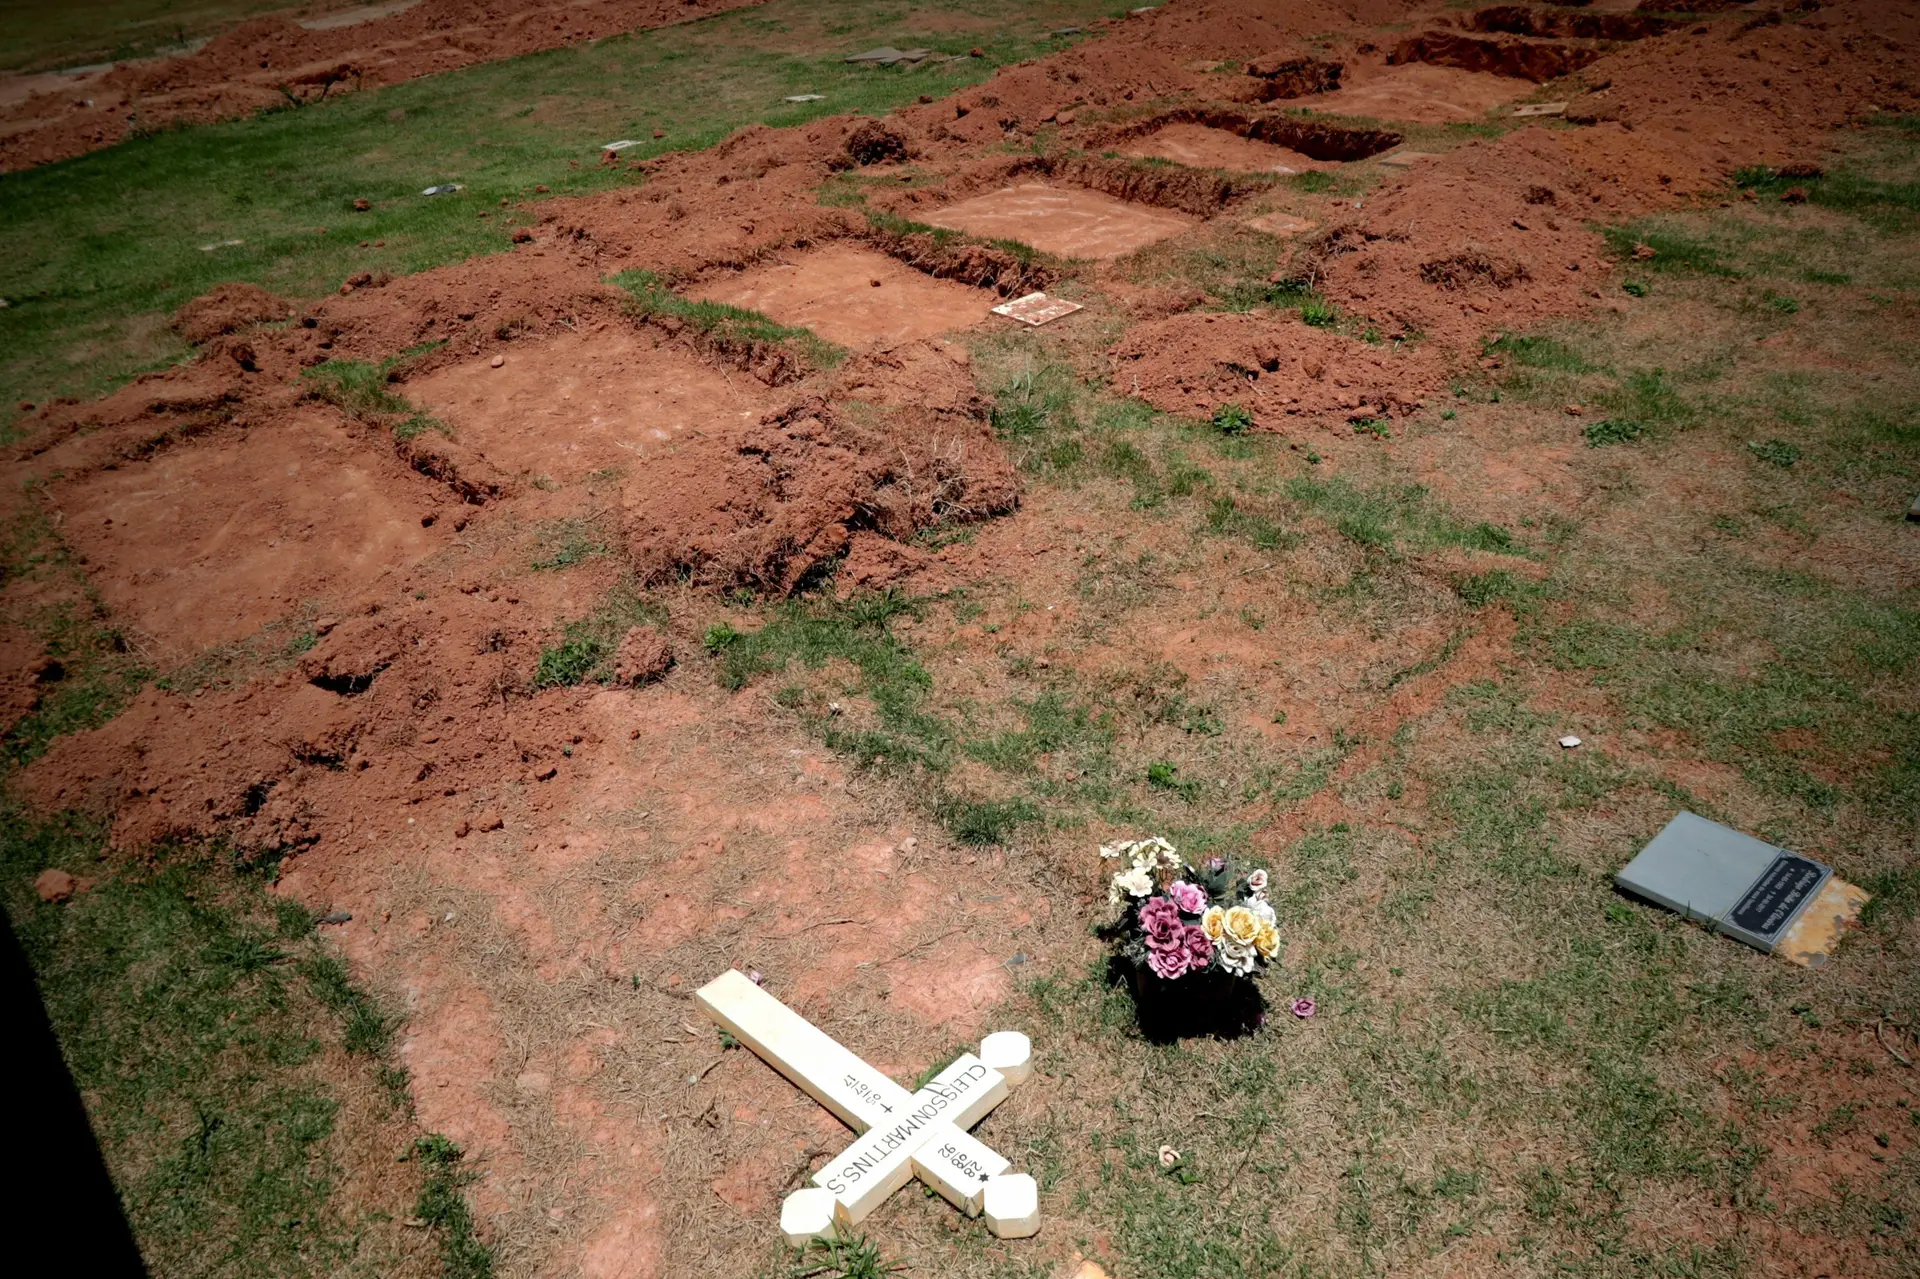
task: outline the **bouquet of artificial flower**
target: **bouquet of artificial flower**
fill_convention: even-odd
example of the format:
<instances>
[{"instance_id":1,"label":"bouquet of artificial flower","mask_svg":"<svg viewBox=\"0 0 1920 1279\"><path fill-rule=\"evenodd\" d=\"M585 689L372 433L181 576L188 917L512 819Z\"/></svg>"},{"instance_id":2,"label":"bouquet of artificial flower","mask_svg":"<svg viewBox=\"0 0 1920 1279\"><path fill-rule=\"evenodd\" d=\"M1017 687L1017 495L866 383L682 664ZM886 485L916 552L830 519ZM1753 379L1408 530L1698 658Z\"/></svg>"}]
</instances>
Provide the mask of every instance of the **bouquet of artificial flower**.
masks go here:
<instances>
[{"instance_id":1,"label":"bouquet of artificial flower","mask_svg":"<svg viewBox=\"0 0 1920 1279\"><path fill-rule=\"evenodd\" d=\"M1277 957L1281 945L1274 911L1266 896L1269 875L1260 868L1238 876L1224 859L1214 858L1199 868L1187 864L1167 840L1156 837L1100 847L1101 858L1119 863L1110 880L1110 904L1127 908L1114 929L1121 959L1169 983L1217 972L1235 978L1249 978Z\"/></svg>"}]
</instances>

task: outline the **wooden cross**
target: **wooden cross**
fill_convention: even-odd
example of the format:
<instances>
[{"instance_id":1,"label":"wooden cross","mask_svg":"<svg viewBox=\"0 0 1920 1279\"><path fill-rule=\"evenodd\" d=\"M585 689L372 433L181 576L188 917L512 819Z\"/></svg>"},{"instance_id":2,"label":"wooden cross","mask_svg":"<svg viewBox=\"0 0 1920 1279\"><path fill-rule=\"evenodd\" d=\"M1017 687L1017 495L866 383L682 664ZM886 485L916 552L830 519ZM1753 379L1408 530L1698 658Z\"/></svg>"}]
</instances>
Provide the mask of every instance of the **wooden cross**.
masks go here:
<instances>
[{"instance_id":1,"label":"wooden cross","mask_svg":"<svg viewBox=\"0 0 1920 1279\"><path fill-rule=\"evenodd\" d=\"M1002 1238L1027 1237L1038 1231L1037 1187L1030 1176L1009 1173L1010 1162L967 1133L1030 1073L1030 1045L1025 1034L1001 1031L983 1039L980 1054L964 1054L913 1094L873 1068L738 971L730 970L699 990L694 999L721 1026L862 1136L813 1175L814 1186L793 1192L782 1205L781 1224L789 1243L796 1246L856 1224L915 1176L970 1216L984 1214L990 1231Z\"/></svg>"}]
</instances>

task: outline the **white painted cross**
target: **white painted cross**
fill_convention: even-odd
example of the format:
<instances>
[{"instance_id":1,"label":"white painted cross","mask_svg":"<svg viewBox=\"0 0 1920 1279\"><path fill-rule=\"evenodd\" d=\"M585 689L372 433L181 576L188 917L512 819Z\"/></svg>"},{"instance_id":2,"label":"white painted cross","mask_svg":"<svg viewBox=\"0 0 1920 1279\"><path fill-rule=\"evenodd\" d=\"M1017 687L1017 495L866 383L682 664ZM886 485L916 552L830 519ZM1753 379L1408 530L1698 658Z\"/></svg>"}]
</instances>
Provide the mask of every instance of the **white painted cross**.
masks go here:
<instances>
[{"instance_id":1,"label":"white painted cross","mask_svg":"<svg viewBox=\"0 0 1920 1279\"><path fill-rule=\"evenodd\" d=\"M695 999L712 1019L863 1136L814 1174L814 1186L793 1192L783 1204L780 1223L789 1243L796 1246L856 1224L916 1176L970 1216L984 1214L990 1231L1002 1238L1028 1237L1038 1231L1037 1187L1030 1176L1008 1173L1009 1162L967 1133L1030 1073L1030 1045L1025 1034L1004 1031L985 1037L979 1055L965 1054L911 1095L736 970L730 970L696 992Z\"/></svg>"}]
</instances>

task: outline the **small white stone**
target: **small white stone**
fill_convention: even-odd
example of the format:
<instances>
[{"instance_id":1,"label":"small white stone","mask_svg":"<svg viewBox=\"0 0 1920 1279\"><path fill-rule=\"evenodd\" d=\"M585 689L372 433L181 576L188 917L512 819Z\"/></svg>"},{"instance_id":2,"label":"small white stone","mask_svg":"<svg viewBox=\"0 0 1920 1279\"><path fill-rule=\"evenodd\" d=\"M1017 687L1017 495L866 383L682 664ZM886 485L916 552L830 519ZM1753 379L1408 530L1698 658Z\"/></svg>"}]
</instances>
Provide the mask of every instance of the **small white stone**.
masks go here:
<instances>
[{"instance_id":1,"label":"small white stone","mask_svg":"<svg viewBox=\"0 0 1920 1279\"><path fill-rule=\"evenodd\" d=\"M832 1237L834 1229L835 1197L831 1191L817 1187L806 1187L793 1192L783 1201L780 1214L780 1228L788 1246L803 1249L812 1239Z\"/></svg>"},{"instance_id":2,"label":"small white stone","mask_svg":"<svg viewBox=\"0 0 1920 1279\"><path fill-rule=\"evenodd\" d=\"M1572 749L1577 748L1583 744L1580 737L1573 735L1567 735L1558 739L1558 744L1565 749Z\"/></svg>"},{"instance_id":3,"label":"small white stone","mask_svg":"<svg viewBox=\"0 0 1920 1279\"><path fill-rule=\"evenodd\" d=\"M1025 1238L1037 1234L1040 1224L1037 1185L1031 1176L1024 1174L1003 1174L991 1178L985 1187L983 1216L990 1231L998 1238Z\"/></svg>"},{"instance_id":4,"label":"small white stone","mask_svg":"<svg viewBox=\"0 0 1920 1279\"><path fill-rule=\"evenodd\" d=\"M1031 1075L1031 1044L1028 1036L1018 1031L1001 1031L988 1034L981 1042L979 1056L982 1062L1002 1075L1009 1086L1018 1086Z\"/></svg>"}]
</instances>

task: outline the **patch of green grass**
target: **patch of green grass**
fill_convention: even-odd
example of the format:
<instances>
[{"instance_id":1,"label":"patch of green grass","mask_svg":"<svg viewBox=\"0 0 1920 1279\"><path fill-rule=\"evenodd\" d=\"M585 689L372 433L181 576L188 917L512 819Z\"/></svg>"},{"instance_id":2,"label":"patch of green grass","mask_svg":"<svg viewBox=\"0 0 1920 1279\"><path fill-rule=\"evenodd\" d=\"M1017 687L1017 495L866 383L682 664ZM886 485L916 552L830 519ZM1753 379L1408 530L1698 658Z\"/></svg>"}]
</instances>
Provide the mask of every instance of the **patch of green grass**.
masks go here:
<instances>
[{"instance_id":1,"label":"patch of green grass","mask_svg":"<svg viewBox=\"0 0 1920 1279\"><path fill-rule=\"evenodd\" d=\"M611 277L610 282L628 291L631 296L628 308L638 317L670 316L724 343L765 342L791 346L816 368L832 368L846 357L845 349L818 337L808 329L781 325L758 312L721 303L689 300L670 290L653 272L634 268Z\"/></svg>"},{"instance_id":2,"label":"patch of green grass","mask_svg":"<svg viewBox=\"0 0 1920 1279\"><path fill-rule=\"evenodd\" d=\"M1573 374L1592 372L1595 368L1570 346L1560 340L1545 336L1502 334L1484 345L1483 354L1491 356L1503 356L1524 367Z\"/></svg>"},{"instance_id":3,"label":"patch of green grass","mask_svg":"<svg viewBox=\"0 0 1920 1279\"><path fill-rule=\"evenodd\" d=\"M926 92L942 96L1048 47L1042 31L1107 12L1089 0L1053 0L1031 7L1004 0L911 4L876 10L855 0L773 0L698 21L463 68L369 91L331 95L326 103L200 127L166 129L75 159L7 175L0 192L0 361L0 403L102 392L135 373L179 360L188 347L165 326L165 315L219 282L244 279L291 297L316 297L360 270L404 274L511 248L511 232L534 218L500 201L532 201L541 185L556 199L642 182L627 166L599 166L599 146L613 138L641 138L621 159L640 163L667 151L705 148L751 122L786 126L841 113L884 114ZM846 65L845 55L882 43L962 54L977 46L985 56L911 70ZM457 194L427 198L420 191L446 181L465 185ZM818 103L786 104L784 95L824 94ZM243 241L203 253L202 244Z\"/></svg>"},{"instance_id":4,"label":"patch of green grass","mask_svg":"<svg viewBox=\"0 0 1920 1279\"><path fill-rule=\"evenodd\" d=\"M311 384L315 392L354 419L389 427L397 439L408 440L431 428L450 434L445 426L430 415L415 408L403 395L389 388L391 380L414 353L403 353L377 363L336 358L302 371L302 376Z\"/></svg>"},{"instance_id":5,"label":"patch of green grass","mask_svg":"<svg viewBox=\"0 0 1920 1279\"><path fill-rule=\"evenodd\" d=\"M478 1176L463 1166L464 1154L458 1145L440 1134L432 1134L416 1140L409 1154L425 1170L425 1180L413 1214L437 1232L444 1279L490 1279L493 1273L493 1252L475 1233L473 1217L462 1188L476 1180Z\"/></svg>"},{"instance_id":6,"label":"patch of green grass","mask_svg":"<svg viewBox=\"0 0 1920 1279\"><path fill-rule=\"evenodd\" d=\"M314 916L292 901L276 899L235 854L209 845L164 846L139 859L108 855L105 829L70 816L42 822L11 810L0 821L0 871L4 900L145 1258L155 1272L231 1275L383 1274L402 1268L410 1243L399 1223L407 1204L380 1202L382 1174L363 1174L356 1160L392 1161L392 1141L408 1129L405 1076L391 1055L392 1018L373 996L349 982L344 964L314 933ZM52 866L98 881L66 903L44 904L32 892L33 877ZM451 1232L438 1220L432 1223L444 1246ZM355 1077L382 1085L369 1091Z\"/></svg>"},{"instance_id":7,"label":"patch of green grass","mask_svg":"<svg viewBox=\"0 0 1920 1279\"><path fill-rule=\"evenodd\" d=\"M1802 456L1800 448L1790 442L1775 438L1762 441L1748 441L1747 451L1759 461L1784 469L1790 469Z\"/></svg>"},{"instance_id":8,"label":"patch of green grass","mask_svg":"<svg viewBox=\"0 0 1920 1279\"><path fill-rule=\"evenodd\" d=\"M1001 772L1024 773L1033 767L1036 757L1071 748L1099 748L1111 742L1114 733L1102 717L1068 699L1058 691L1047 691L1031 702L1014 701L1013 705L1025 721L1024 729L1010 730L965 743L965 754Z\"/></svg>"},{"instance_id":9,"label":"patch of green grass","mask_svg":"<svg viewBox=\"0 0 1920 1279\"><path fill-rule=\"evenodd\" d=\"M531 565L535 570L558 571L606 554L609 548L592 525L578 519L564 519L542 534L543 553L532 559Z\"/></svg>"},{"instance_id":10,"label":"patch of green grass","mask_svg":"<svg viewBox=\"0 0 1920 1279\"><path fill-rule=\"evenodd\" d=\"M1241 537L1258 549L1269 552L1290 549L1302 541L1301 535L1286 528L1276 519L1242 507L1235 497L1224 495L1212 498L1208 504L1205 528L1217 535Z\"/></svg>"},{"instance_id":11,"label":"patch of green grass","mask_svg":"<svg viewBox=\"0 0 1920 1279\"><path fill-rule=\"evenodd\" d=\"M559 642L543 647L539 656L533 682L535 688L578 685L591 679L603 683L613 676L613 662L621 639L635 626L644 623L664 624L667 617L664 609L625 582L614 589L591 615L562 624Z\"/></svg>"},{"instance_id":12,"label":"patch of green grass","mask_svg":"<svg viewBox=\"0 0 1920 1279\"><path fill-rule=\"evenodd\" d=\"M790 1269L790 1279L881 1279L905 1270L905 1263L886 1261L877 1244L861 1235L848 1238L815 1239L797 1253Z\"/></svg>"},{"instance_id":13,"label":"patch of green grass","mask_svg":"<svg viewBox=\"0 0 1920 1279\"><path fill-rule=\"evenodd\" d=\"M1464 524L1431 499L1423 486L1413 485L1361 488L1337 475L1324 480L1301 476L1287 481L1287 494L1333 523L1341 535L1362 546L1390 552L1402 538L1417 547L1453 546L1509 554L1526 554L1526 547L1505 527L1488 522Z\"/></svg>"},{"instance_id":14,"label":"patch of green grass","mask_svg":"<svg viewBox=\"0 0 1920 1279\"><path fill-rule=\"evenodd\" d=\"M1636 441L1647 435L1647 425L1636 420L1625 418L1604 418L1589 424L1583 428L1582 435L1588 447L1596 448Z\"/></svg>"},{"instance_id":15,"label":"patch of green grass","mask_svg":"<svg viewBox=\"0 0 1920 1279\"><path fill-rule=\"evenodd\" d=\"M1003 844L1020 827L1040 822L1044 818L1041 810L1030 800L1023 798L1004 800L971 799L963 796L949 795L941 798L935 805L935 817L948 832L965 844L980 846Z\"/></svg>"},{"instance_id":16,"label":"patch of green grass","mask_svg":"<svg viewBox=\"0 0 1920 1279\"><path fill-rule=\"evenodd\" d=\"M1790 190L1804 191L1806 203L1854 217L1884 232L1912 232L1920 227L1920 181L1884 179L1868 176L1848 166L1814 177L1788 177L1769 167L1753 166L1735 172L1735 186L1754 192L1757 197L1778 201Z\"/></svg>"},{"instance_id":17,"label":"patch of green grass","mask_svg":"<svg viewBox=\"0 0 1920 1279\"><path fill-rule=\"evenodd\" d=\"M775 607L759 630L741 633L728 626L709 629L707 642L716 659L716 678L724 689L741 690L760 674L784 670L794 660L815 671L832 662L850 663L858 678L849 690L872 701L875 727L848 727L832 713L814 718L829 746L862 762L917 764L939 772L950 765L955 733L946 720L924 707L933 680L908 647L891 630L892 619L919 611L920 604L893 591L840 601L791 601Z\"/></svg>"},{"instance_id":18,"label":"patch of green grass","mask_svg":"<svg viewBox=\"0 0 1920 1279\"><path fill-rule=\"evenodd\" d=\"M1659 273L1684 273L1731 278L1741 274L1725 261L1721 251L1690 232L1662 223L1643 221L1626 226L1605 228L1603 233L1610 250L1623 261L1636 262L1643 269ZM1638 252L1642 245L1652 250L1652 256L1644 256Z\"/></svg>"}]
</instances>

